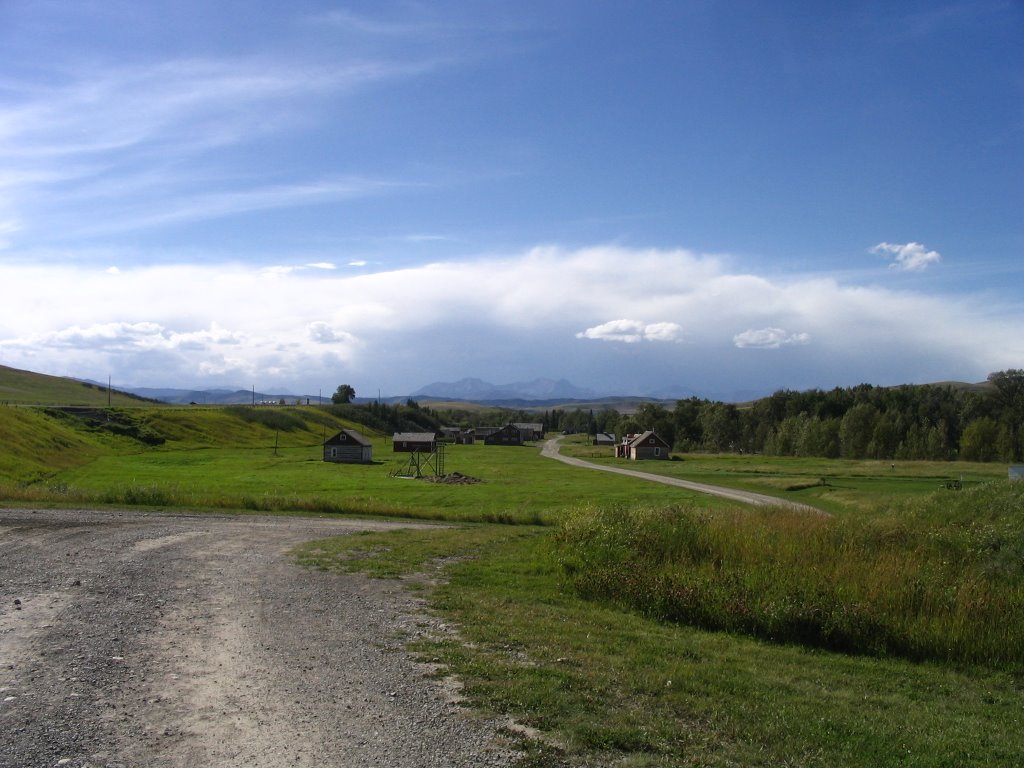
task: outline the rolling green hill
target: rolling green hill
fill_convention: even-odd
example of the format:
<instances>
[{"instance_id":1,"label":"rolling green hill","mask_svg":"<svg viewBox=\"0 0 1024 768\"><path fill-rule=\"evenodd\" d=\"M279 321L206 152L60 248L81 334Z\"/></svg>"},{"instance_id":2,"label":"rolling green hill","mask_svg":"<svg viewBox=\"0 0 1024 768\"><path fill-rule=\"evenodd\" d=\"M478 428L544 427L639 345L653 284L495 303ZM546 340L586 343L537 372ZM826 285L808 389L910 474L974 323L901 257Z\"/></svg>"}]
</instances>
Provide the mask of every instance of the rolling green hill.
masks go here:
<instances>
[{"instance_id":1,"label":"rolling green hill","mask_svg":"<svg viewBox=\"0 0 1024 768\"><path fill-rule=\"evenodd\" d=\"M325 437L344 427L354 427L366 433L366 428L336 417L326 410L313 407L255 408L240 406L186 408L154 405L129 408L119 407L57 406L18 407L0 407L0 478L21 483L33 483L57 476L61 472L90 464L100 457L137 455L157 448L167 451L222 449L244 450L258 447L279 446L282 450L298 446L319 446Z\"/></svg>"},{"instance_id":2,"label":"rolling green hill","mask_svg":"<svg viewBox=\"0 0 1024 768\"><path fill-rule=\"evenodd\" d=\"M153 402L144 398L115 390L108 392L107 388L82 381L32 372L4 366L0 366L0 404L105 406L109 404L114 406L137 405Z\"/></svg>"}]
</instances>

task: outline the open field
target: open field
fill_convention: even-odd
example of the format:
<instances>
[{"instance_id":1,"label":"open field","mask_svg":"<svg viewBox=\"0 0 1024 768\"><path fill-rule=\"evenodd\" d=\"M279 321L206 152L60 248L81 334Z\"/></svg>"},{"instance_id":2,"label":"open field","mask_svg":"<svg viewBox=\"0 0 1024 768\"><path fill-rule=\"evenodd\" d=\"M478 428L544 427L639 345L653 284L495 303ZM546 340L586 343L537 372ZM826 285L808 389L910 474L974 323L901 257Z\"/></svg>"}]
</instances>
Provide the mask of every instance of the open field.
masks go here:
<instances>
[{"instance_id":1,"label":"open field","mask_svg":"<svg viewBox=\"0 0 1024 768\"><path fill-rule=\"evenodd\" d=\"M847 513L872 510L880 503L894 499L933 493L952 481L960 481L963 488L1007 478L1007 465L1002 463L927 461L851 460L835 459L778 457L757 455L677 453L680 461L643 461L643 471L766 494L811 505L828 512ZM635 468L636 462L613 458L611 448L591 446L585 437L573 436L563 442L562 453L602 464Z\"/></svg>"},{"instance_id":2,"label":"open field","mask_svg":"<svg viewBox=\"0 0 1024 768\"><path fill-rule=\"evenodd\" d=\"M10 500L75 503L148 504L152 506L335 512L474 521L555 522L561 513L582 502L664 502L680 498L680 492L644 483L625 484L611 477L593 477L539 457L536 447L449 446L446 452L446 470L482 480L476 485L449 485L391 477L408 459L408 454L394 452L385 436L368 434L375 444L373 465L340 465L322 462L322 440L341 427L355 425L331 418L318 408L256 408L135 408L129 413L137 430L161 441L156 445L52 417L32 409L0 409L0 439L7 435L9 445L22 445L17 458L0 450L0 468L6 459L7 477L17 480L0 491Z\"/></svg>"},{"instance_id":3,"label":"open field","mask_svg":"<svg viewBox=\"0 0 1024 768\"><path fill-rule=\"evenodd\" d=\"M1006 465L860 462L687 454L675 462L644 462L641 469L773 495L821 507L832 517L757 510L639 480L569 467L541 457L537 447L454 446L447 452L446 469L482 480L473 485L448 485L389 477L406 456L392 453L384 436L374 436L374 465L331 465L320 461L320 440L345 424L318 409L140 408L108 421L84 421L34 410L0 408L0 495L20 504L137 504L159 509L270 510L293 514L351 514L448 520L458 527L372 533L309 542L293 550L297 563L328 570L363 570L414 585L439 619L458 628L458 636L418 640L414 650L459 676L470 704L537 729L524 766L828 765L905 766L1017 765L1024 755L1021 594L1024 553L1024 504L1006 479ZM792 599L801 595L868 621L849 625L869 642L846 647L834 638L775 635L751 625L708 622L643 602L697 574L714 589L740 587L696 597L696 605L733 605L765 594L764 607L789 605L820 619L822 608ZM943 612L960 611L958 653L871 643L874 616L909 599L924 636L942 639ZM564 452L603 462L616 461L578 441ZM818 575L824 580L788 589L786 580ZM626 575L642 587L635 593L615 591ZM941 488L948 479L963 479L963 492ZM655 524L644 529L643 510ZM686 561L683 550L704 558Z\"/></svg>"}]
</instances>

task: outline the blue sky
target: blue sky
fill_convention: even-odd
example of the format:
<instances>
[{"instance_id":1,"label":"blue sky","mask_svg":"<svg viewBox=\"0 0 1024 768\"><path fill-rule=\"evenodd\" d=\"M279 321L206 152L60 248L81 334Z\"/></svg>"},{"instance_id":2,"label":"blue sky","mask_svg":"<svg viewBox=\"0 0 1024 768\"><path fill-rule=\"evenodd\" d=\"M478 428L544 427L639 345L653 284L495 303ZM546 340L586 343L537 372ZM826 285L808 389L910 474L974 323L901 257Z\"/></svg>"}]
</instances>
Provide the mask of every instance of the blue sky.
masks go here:
<instances>
[{"instance_id":1,"label":"blue sky","mask_svg":"<svg viewBox=\"0 0 1024 768\"><path fill-rule=\"evenodd\" d=\"M237 386L309 394L350 382L359 393L405 394L431 381L476 377L502 383L548 376L606 393L694 393L715 397L779 389L982 379L991 371L1024 367L1024 5L1018 2L468 2L63 2L0 0L0 364L143 386Z\"/></svg>"}]
</instances>

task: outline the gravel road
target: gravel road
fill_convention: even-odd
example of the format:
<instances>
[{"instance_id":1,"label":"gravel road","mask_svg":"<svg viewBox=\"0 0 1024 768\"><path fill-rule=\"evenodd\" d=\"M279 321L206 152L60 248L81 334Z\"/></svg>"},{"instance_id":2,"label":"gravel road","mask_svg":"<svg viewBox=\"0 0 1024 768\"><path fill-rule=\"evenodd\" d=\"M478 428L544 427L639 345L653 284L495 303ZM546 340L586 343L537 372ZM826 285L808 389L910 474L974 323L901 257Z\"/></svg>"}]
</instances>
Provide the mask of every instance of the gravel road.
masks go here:
<instances>
[{"instance_id":1,"label":"gravel road","mask_svg":"<svg viewBox=\"0 0 1024 768\"><path fill-rule=\"evenodd\" d=\"M508 766L518 757L500 724L475 717L457 704L457 689L401 650L408 639L451 632L400 585L355 575L317 573L292 564L284 551L301 541L390 525L365 521L59 510L0 510L0 767L224 766L275 767L280 766Z\"/></svg>"},{"instance_id":2,"label":"gravel road","mask_svg":"<svg viewBox=\"0 0 1024 768\"><path fill-rule=\"evenodd\" d=\"M817 514L825 514L814 507L768 495L734 489L646 472L619 467L593 463L578 458L562 455L559 450L562 437L546 440L542 447L541 455L576 467L613 473L673 486L705 494L721 497L754 505L784 507Z\"/></svg>"}]
</instances>

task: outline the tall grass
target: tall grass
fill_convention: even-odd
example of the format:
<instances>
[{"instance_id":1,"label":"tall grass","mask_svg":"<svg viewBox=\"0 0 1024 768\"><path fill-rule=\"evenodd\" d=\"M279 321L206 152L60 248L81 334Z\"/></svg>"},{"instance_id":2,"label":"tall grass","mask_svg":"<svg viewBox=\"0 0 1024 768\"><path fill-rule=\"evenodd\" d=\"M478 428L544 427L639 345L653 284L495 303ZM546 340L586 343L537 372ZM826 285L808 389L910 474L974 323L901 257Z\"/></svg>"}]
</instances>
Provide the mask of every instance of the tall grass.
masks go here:
<instances>
[{"instance_id":1,"label":"tall grass","mask_svg":"<svg viewBox=\"0 0 1024 768\"><path fill-rule=\"evenodd\" d=\"M560 564L578 593L584 597L618 602L660 620L747 634L766 639L856 653L1024 668L1024 483L998 482L958 494L943 493L904 503L872 518L840 519L775 509L705 511L696 507L658 507L579 509L567 517L558 535Z\"/></svg>"}]
</instances>

